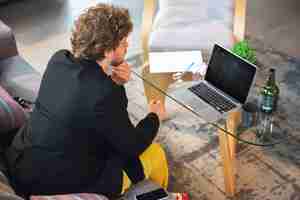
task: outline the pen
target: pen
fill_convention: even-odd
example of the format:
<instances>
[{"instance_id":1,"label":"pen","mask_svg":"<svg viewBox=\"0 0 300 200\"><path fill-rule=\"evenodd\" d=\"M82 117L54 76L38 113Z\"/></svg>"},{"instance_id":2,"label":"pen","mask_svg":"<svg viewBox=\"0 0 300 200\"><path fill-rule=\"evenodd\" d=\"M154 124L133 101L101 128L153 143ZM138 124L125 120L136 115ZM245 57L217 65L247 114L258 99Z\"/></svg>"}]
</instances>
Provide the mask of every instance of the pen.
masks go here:
<instances>
[{"instance_id":1,"label":"pen","mask_svg":"<svg viewBox=\"0 0 300 200\"><path fill-rule=\"evenodd\" d=\"M184 71L175 73L174 75L173 73L173 79L179 82L183 81L180 79L188 72L190 72L188 70L196 63L192 62Z\"/></svg>"},{"instance_id":2,"label":"pen","mask_svg":"<svg viewBox=\"0 0 300 200\"><path fill-rule=\"evenodd\" d=\"M186 69L185 71L188 71L195 63L193 61Z\"/></svg>"}]
</instances>

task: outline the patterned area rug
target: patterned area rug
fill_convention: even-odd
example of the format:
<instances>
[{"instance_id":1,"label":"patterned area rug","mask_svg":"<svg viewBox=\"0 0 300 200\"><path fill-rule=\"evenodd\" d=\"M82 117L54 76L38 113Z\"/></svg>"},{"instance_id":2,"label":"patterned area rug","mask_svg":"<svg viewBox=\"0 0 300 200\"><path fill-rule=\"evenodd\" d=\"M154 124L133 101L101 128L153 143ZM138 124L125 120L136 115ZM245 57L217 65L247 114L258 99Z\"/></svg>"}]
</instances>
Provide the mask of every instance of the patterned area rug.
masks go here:
<instances>
[{"instance_id":1,"label":"patterned area rug","mask_svg":"<svg viewBox=\"0 0 300 200\"><path fill-rule=\"evenodd\" d=\"M281 200L285 199L292 200L300 200L300 127L299 123L300 117L300 61L282 54L262 45L261 41L250 40L250 44L256 49L258 61L258 74L256 84L251 94L254 98L258 91L258 86L262 85L266 79L268 70L271 66L277 69L276 77L281 91L278 112L279 120L282 120L282 124L288 131L289 135L288 139L284 142L271 148L265 148L257 147L240 143L237 155L237 194L235 199L246 200L258 199L261 200ZM219 200L228 199L225 194L221 159L219 153L219 143L216 129L205 123L169 99L167 101L167 108L172 118L162 123L156 141L160 142L166 150L170 168L170 183L169 190L176 192L188 192L193 200ZM132 80L128 83L126 87L129 100L129 106L128 110L132 121L136 123L146 115L147 111L146 99L144 95L143 84L140 78L132 74ZM141 55L136 55L129 58L129 62L133 64L134 70L139 70L142 63Z\"/></svg>"}]
</instances>

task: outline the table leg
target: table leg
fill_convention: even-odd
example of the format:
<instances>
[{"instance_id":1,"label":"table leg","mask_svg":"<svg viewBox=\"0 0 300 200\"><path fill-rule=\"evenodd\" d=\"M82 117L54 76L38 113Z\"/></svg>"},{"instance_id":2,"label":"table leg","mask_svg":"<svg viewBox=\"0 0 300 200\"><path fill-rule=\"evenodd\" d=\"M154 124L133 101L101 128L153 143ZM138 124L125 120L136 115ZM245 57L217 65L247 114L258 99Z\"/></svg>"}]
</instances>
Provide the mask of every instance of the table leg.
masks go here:
<instances>
[{"instance_id":1,"label":"table leg","mask_svg":"<svg viewBox=\"0 0 300 200\"><path fill-rule=\"evenodd\" d=\"M223 166L224 180L226 195L232 198L235 194L235 172L236 168L235 163L236 143L237 143L236 139L228 134L221 130L219 130L219 132L220 152L223 160ZM228 117L226 123L227 130L231 132L232 134L236 134L236 129L240 122L240 112L232 112Z\"/></svg>"}]
</instances>

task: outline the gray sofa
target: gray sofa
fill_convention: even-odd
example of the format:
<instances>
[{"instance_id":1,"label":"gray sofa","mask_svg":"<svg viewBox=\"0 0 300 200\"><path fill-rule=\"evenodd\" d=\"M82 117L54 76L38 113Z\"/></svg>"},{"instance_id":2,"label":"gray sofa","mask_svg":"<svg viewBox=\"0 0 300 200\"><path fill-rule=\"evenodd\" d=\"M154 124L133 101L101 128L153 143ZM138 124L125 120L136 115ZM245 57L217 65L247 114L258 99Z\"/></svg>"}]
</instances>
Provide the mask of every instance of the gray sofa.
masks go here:
<instances>
[{"instance_id":1,"label":"gray sofa","mask_svg":"<svg viewBox=\"0 0 300 200\"><path fill-rule=\"evenodd\" d=\"M41 79L41 75L28 64L18 53L18 52L14 35L11 29L7 25L0 21L0 85L6 89L12 96L18 96L31 101L34 101L36 97L38 92Z\"/></svg>"},{"instance_id":2,"label":"gray sofa","mask_svg":"<svg viewBox=\"0 0 300 200\"><path fill-rule=\"evenodd\" d=\"M0 20L0 86L6 89L11 96L16 97L16 96L31 101L35 101L38 92L41 79L41 75L28 64L18 53L18 52L14 35L11 29L5 24ZM12 188L9 183L9 179L7 177L7 170L3 151L4 151L3 147L4 146L0 145L0 200L5 199L21 199L21 197L16 196Z\"/></svg>"},{"instance_id":3,"label":"gray sofa","mask_svg":"<svg viewBox=\"0 0 300 200\"><path fill-rule=\"evenodd\" d=\"M3 3L5 3L9 1L10 0L0 0L0 4Z\"/></svg>"}]
</instances>

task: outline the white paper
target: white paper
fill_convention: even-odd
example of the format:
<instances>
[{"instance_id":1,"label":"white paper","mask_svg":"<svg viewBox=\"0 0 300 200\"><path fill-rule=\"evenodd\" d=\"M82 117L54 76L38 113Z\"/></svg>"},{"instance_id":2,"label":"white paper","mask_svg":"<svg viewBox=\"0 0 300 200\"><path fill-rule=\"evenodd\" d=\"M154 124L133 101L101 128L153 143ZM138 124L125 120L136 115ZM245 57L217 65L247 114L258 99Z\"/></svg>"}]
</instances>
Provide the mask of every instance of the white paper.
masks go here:
<instances>
[{"instance_id":1,"label":"white paper","mask_svg":"<svg viewBox=\"0 0 300 200\"><path fill-rule=\"evenodd\" d=\"M202 55L201 51L174 51L172 52L150 52L149 56L150 72L153 73L179 72L191 72L198 71L202 66L203 68L203 62Z\"/></svg>"}]
</instances>

